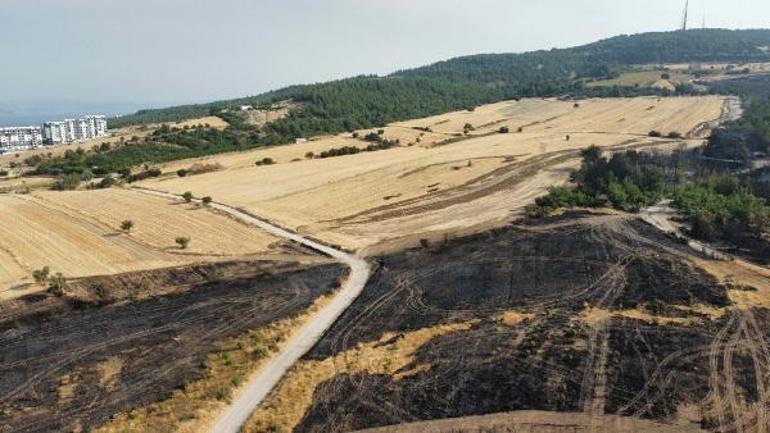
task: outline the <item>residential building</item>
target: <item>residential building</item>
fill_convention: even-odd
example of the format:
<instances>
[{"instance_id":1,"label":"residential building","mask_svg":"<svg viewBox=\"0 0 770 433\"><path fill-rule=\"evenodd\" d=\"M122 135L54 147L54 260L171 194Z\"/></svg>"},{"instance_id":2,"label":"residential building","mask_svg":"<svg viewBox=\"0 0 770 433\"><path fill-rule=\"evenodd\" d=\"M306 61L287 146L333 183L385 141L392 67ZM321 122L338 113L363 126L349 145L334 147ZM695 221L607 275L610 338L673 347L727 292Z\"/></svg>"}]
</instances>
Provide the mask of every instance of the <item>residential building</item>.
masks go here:
<instances>
[{"instance_id":1,"label":"residential building","mask_svg":"<svg viewBox=\"0 0 770 433\"><path fill-rule=\"evenodd\" d=\"M36 147L42 144L43 140L41 128L39 127L29 126L31 127L14 127L0 128L0 152L18 151Z\"/></svg>"},{"instance_id":2,"label":"residential building","mask_svg":"<svg viewBox=\"0 0 770 433\"><path fill-rule=\"evenodd\" d=\"M42 145L52 145L68 143L76 141L96 138L108 135L106 116L100 115L89 115L79 119L66 119L62 121L53 121L44 123L42 127L18 127L0 128L0 153L12 151L24 150Z\"/></svg>"},{"instance_id":3,"label":"residential building","mask_svg":"<svg viewBox=\"0 0 770 433\"><path fill-rule=\"evenodd\" d=\"M97 115L90 115L79 119L65 119L64 121L46 122L43 127L43 136L45 144L50 145L74 142L75 141L95 138L107 135L107 122L105 116Z\"/></svg>"}]
</instances>

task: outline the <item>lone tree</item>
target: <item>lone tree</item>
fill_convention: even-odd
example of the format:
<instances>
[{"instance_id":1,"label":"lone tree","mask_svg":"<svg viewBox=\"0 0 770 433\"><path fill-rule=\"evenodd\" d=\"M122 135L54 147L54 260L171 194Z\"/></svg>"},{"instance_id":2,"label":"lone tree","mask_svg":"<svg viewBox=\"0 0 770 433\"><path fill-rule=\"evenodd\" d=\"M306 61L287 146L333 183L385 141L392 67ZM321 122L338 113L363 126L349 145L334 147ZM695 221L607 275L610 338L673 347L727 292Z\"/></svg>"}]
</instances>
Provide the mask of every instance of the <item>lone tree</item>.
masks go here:
<instances>
[{"instance_id":1,"label":"lone tree","mask_svg":"<svg viewBox=\"0 0 770 433\"><path fill-rule=\"evenodd\" d=\"M193 196L192 192L188 191L184 193L183 194L182 196L186 203L190 203L192 201L193 197Z\"/></svg>"},{"instance_id":2,"label":"lone tree","mask_svg":"<svg viewBox=\"0 0 770 433\"><path fill-rule=\"evenodd\" d=\"M44 267L38 270L34 270L32 274L33 278L36 283L41 283L47 281L49 277L50 273L50 268L47 266Z\"/></svg>"},{"instance_id":3,"label":"lone tree","mask_svg":"<svg viewBox=\"0 0 770 433\"><path fill-rule=\"evenodd\" d=\"M120 226L121 230L128 234L132 229L134 226L134 224L132 220L124 220L121 224Z\"/></svg>"},{"instance_id":4,"label":"lone tree","mask_svg":"<svg viewBox=\"0 0 770 433\"><path fill-rule=\"evenodd\" d=\"M190 238L186 237L177 237L175 240L176 244L180 247L179 248L184 250L188 247L190 240Z\"/></svg>"},{"instance_id":5,"label":"lone tree","mask_svg":"<svg viewBox=\"0 0 770 433\"><path fill-rule=\"evenodd\" d=\"M201 201L204 206L206 206L210 205L213 200L212 197L208 196L206 196L202 198Z\"/></svg>"}]
</instances>

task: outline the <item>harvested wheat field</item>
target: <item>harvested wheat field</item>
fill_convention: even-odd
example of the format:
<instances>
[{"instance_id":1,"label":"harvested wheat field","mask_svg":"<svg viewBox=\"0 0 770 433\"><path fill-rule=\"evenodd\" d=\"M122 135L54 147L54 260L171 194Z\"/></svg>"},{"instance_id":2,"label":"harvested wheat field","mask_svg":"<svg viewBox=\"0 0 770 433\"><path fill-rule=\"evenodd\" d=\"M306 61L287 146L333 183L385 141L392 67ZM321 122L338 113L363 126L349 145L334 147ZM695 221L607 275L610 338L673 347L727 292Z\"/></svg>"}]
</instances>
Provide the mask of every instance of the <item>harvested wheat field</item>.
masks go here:
<instances>
[{"instance_id":1,"label":"harvested wheat field","mask_svg":"<svg viewBox=\"0 0 770 433\"><path fill-rule=\"evenodd\" d=\"M207 126L218 129L224 129L229 124L219 117L215 116L208 116L205 117L183 121L178 122L170 124L171 127L182 128L189 127L187 128L203 126Z\"/></svg>"},{"instance_id":2,"label":"harvested wheat field","mask_svg":"<svg viewBox=\"0 0 770 433\"><path fill-rule=\"evenodd\" d=\"M277 239L267 234L232 219L196 205L173 202L133 191L115 188L107 190L68 192L37 192L27 195L0 195L0 297L10 297L28 292L32 270L49 266L52 272L61 272L67 277L80 277L158 268L211 260L227 260L266 253ZM180 250L174 241L179 236L191 238L188 249ZM128 234L120 230L121 222L129 218L135 225Z\"/></svg>"},{"instance_id":3,"label":"harvested wheat field","mask_svg":"<svg viewBox=\"0 0 770 433\"><path fill-rule=\"evenodd\" d=\"M508 221L513 213L543 193L548 186L566 181L570 168L577 164L580 150L592 145L608 148L658 147L701 142L710 124L726 115L725 98L719 97L664 98L645 97L572 101L532 99L499 103L464 111L394 124L382 129L384 139L401 141L399 146L386 150L320 159L316 157L323 151L344 146L366 147L369 143L360 138L372 131L359 131L359 139L347 134L314 140L300 144L175 162L162 168L171 171L199 162L222 164L224 169L216 172L183 178L169 176L144 182L142 186L177 193L188 191L249 210L274 222L350 249L399 244L472 229L484 228ZM647 136L650 130L682 133L686 140L653 139ZM255 162L267 157L276 161L274 165L256 166ZM475 128L463 135L467 122ZM500 127L507 127L510 133L499 133Z\"/></svg>"}]
</instances>

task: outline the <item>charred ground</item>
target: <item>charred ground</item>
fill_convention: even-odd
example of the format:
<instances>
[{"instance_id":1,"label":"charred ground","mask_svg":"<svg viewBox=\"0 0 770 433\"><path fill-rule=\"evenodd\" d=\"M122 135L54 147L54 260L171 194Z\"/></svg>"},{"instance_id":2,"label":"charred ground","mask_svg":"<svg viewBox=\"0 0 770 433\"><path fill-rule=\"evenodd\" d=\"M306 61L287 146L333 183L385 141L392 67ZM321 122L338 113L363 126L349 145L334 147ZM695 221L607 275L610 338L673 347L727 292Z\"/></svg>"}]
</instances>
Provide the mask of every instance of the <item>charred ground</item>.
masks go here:
<instances>
[{"instance_id":1,"label":"charred ground","mask_svg":"<svg viewBox=\"0 0 770 433\"><path fill-rule=\"evenodd\" d=\"M731 307L728 287L691 263L689 250L631 216L570 215L535 224L524 223L490 233L382 258L379 268L366 290L306 359L306 363L343 356L335 377L320 384L294 432L338 432L419 421L524 410L579 412L592 416L615 414L683 424L689 427L730 431L767 422L761 415L768 402L764 389L767 383L770 313L760 309L739 311ZM392 375L346 366L345 353L364 344L388 345L418 330L454 323L471 323L469 327L435 337L414 352L411 362ZM503 318L506 311L522 315L522 321L508 322ZM381 342L382 334L395 333L393 341ZM704 311L720 312L709 317Z\"/></svg>"},{"instance_id":2,"label":"charred ground","mask_svg":"<svg viewBox=\"0 0 770 433\"><path fill-rule=\"evenodd\" d=\"M167 398L173 390L200 376L207 356L216 351L220 342L267 324L301 313L319 297L335 289L344 273L342 266L327 264L304 269L296 264L228 263L81 280L72 283L65 298L37 295L2 304L0 315L0 432L37 432L86 430L107 420L114 414Z\"/></svg>"}]
</instances>

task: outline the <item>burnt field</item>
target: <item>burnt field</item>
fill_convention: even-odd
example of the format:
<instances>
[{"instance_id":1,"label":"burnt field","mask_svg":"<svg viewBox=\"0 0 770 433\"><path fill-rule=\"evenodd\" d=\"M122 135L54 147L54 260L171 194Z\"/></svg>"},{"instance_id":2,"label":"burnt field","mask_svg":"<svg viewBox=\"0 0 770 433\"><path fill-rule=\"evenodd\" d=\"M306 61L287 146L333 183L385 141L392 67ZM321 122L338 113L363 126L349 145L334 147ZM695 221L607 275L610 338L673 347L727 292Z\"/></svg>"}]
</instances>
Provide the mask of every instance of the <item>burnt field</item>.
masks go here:
<instances>
[{"instance_id":1,"label":"burnt field","mask_svg":"<svg viewBox=\"0 0 770 433\"><path fill-rule=\"evenodd\" d=\"M304 311L319 297L335 290L344 274L343 268L332 264L305 268L289 263L227 263L74 281L63 299L40 294L0 305L0 432L86 431L108 420L112 415L168 398L172 391L201 376L208 355L220 349L220 342L276 321L296 316Z\"/></svg>"},{"instance_id":2,"label":"burnt field","mask_svg":"<svg viewBox=\"0 0 770 433\"><path fill-rule=\"evenodd\" d=\"M730 291L751 289L726 286L693 264L688 250L638 220L623 216L570 215L541 223L517 225L490 233L382 258L379 267L364 293L292 373L313 389L305 397L290 375L267 406L253 416L250 432L274 427L296 432L340 432L405 423L527 410L582 414L575 420L590 419L594 426L617 421L614 415L663 423L670 428L719 431L766 431L770 364L770 313L762 308L738 309L731 304ZM285 405L286 397L303 404Z\"/></svg>"}]
</instances>

